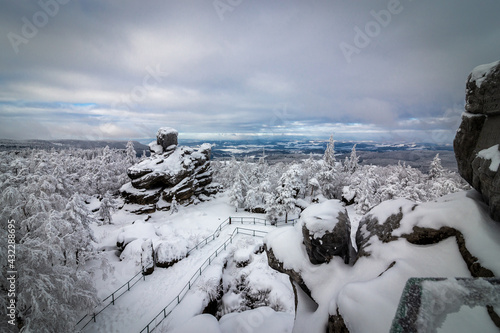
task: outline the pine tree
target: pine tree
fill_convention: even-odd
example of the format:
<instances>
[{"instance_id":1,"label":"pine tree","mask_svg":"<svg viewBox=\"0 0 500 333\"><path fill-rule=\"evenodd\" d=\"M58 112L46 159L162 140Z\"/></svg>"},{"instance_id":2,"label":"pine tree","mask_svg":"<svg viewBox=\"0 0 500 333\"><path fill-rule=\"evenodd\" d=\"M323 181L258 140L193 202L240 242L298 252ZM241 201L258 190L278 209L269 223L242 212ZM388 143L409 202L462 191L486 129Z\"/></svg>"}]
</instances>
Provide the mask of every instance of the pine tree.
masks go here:
<instances>
[{"instance_id":1,"label":"pine tree","mask_svg":"<svg viewBox=\"0 0 500 333\"><path fill-rule=\"evenodd\" d=\"M445 169L442 167L441 160L439 157L439 153L438 153L431 162L429 172L429 176L431 179L435 179L441 177L445 174Z\"/></svg>"},{"instance_id":2,"label":"pine tree","mask_svg":"<svg viewBox=\"0 0 500 333\"><path fill-rule=\"evenodd\" d=\"M170 209L170 213L171 215L178 212L178 203L176 199L175 194L172 199Z\"/></svg>"},{"instance_id":3,"label":"pine tree","mask_svg":"<svg viewBox=\"0 0 500 333\"><path fill-rule=\"evenodd\" d=\"M126 151L127 161L129 166L135 164L137 160L137 154L132 141L128 141L126 147Z\"/></svg>"},{"instance_id":4,"label":"pine tree","mask_svg":"<svg viewBox=\"0 0 500 333\"><path fill-rule=\"evenodd\" d=\"M334 146L335 142L333 138L333 134L332 134L327 145L323 158L324 161L326 166L333 169L335 166L336 161L335 154L335 150Z\"/></svg>"},{"instance_id":5,"label":"pine tree","mask_svg":"<svg viewBox=\"0 0 500 333\"><path fill-rule=\"evenodd\" d=\"M115 203L108 191L104 196L101 201L101 204L98 211L98 216L100 221L102 221L102 224L111 224L112 220L112 212L115 207Z\"/></svg>"},{"instance_id":6,"label":"pine tree","mask_svg":"<svg viewBox=\"0 0 500 333\"><path fill-rule=\"evenodd\" d=\"M359 157L357 156L356 149L356 143L352 148L350 156L346 158L344 165L344 170L349 173L352 174L356 171L359 165Z\"/></svg>"}]
</instances>

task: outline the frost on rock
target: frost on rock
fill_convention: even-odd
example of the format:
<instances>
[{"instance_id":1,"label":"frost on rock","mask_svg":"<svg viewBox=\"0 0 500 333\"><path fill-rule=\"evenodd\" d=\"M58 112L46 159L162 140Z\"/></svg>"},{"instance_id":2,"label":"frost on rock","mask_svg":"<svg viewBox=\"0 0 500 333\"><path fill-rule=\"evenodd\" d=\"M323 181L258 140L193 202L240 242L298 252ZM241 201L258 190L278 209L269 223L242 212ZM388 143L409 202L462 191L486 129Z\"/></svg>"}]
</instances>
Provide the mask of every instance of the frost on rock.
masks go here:
<instances>
[{"instance_id":1,"label":"frost on rock","mask_svg":"<svg viewBox=\"0 0 500 333\"><path fill-rule=\"evenodd\" d=\"M170 128L160 128L157 134L157 142L151 144L152 155L129 168L127 173L132 182L123 185L120 191L127 203L143 205L150 205L145 209L137 209L136 213L147 213L157 210L169 210L174 197L179 204L190 204L205 200L217 192L216 186L211 186L212 180L212 169L210 164L211 144L203 144L198 149L187 147L177 147L177 131Z\"/></svg>"}]
</instances>

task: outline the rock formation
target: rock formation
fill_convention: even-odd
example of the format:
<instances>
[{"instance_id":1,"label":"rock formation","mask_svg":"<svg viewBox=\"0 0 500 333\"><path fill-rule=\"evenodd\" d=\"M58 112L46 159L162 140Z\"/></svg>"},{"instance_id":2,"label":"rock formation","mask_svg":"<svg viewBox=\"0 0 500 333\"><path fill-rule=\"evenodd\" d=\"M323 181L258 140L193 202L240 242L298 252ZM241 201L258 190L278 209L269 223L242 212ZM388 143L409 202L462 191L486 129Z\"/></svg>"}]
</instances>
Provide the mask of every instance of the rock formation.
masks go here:
<instances>
[{"instance_id":1,"label":"rock formation","mask_svg":"<svg viewBox=\"0 0 500 333\"><path fill-rule=\"evenodd\" d=\"M460 127L457 132L454 142L454 148L460 175L472 186L482 194L483 199L489 206L490 214L493 219L500 222L500 176L498 172L498 163L500 159L499 145L500 141L500 60L493 63L476 67L469 75L466 86L466 101L465 110Z\"/></svg>"},{"instance_id":2,"label":"rock formation","mask_svg":"<svg viewBox=\"0 0 500 333\"><path fill-rule=\"evenodd\" d=\"M150 144L151 156L126 170L131 181L123 186L120 191L127 203L134 203L144 206L135 211L139 213L149 213L158 210L169 210L174 197L179 204L190 204L198 201L205 201L211 195L215 194L217 190L212 184L212 170L210 164L210 158L211 148L210 144L203 144L198 149L187 147L177 147L177 131L170 128L160 128L157 133L157 141Z\"/></svg>"},{"instance_id":3,"label":"rock formation","mask_svg":"<svg viewBox=\"0 0 500 333\"><path fill-rule=\"evenodd\" d=\"M389 331L404 285L409 278L415 276L443 277L470 276L477 278L492 278L500 273L500 264L491 253L499 250L498 235L500 230L486 214L488 207L481 199L480 192L471 191L452 194L432 202L418 203L405 199L388 200L371 209L360 221L356 234L356 246L358 251L347 266L339 256L332 256L330 260L325 259L331 256L316 255L327 253L332 241L325 238L328 229L342 237L345 232L335 226L341 223L344 210L340 207L335 207L335 200L312 205L302 213L300 222L293 228L279 229L268 234L265 240L265 248L270 266L280 272L284 273L318 305L318 320L321 313L325 321L315 329L334 333L377 331ZM360 313L373 320L375 327L369 329L355 320ZM316 241L309 244L307 238L312 235ZM489 315L494 322L496 312ZM315 263L319 258L324 263Z\"/></svg>"},{"instance_id":4,"label":"rock formation","mask_svg":"<svg viewBox=\"0 0 500 333\"><path fill-rule=\"evenodd\" d=\"M327 263L335 256L342 258L347 265L355 252L352 246L350 236L350 221L346 210L338 200L328 200L316 206L311 206L303 211L301 215L303 240L309 259L312 264L318 264Z\"/></svg>"}]
</instances>

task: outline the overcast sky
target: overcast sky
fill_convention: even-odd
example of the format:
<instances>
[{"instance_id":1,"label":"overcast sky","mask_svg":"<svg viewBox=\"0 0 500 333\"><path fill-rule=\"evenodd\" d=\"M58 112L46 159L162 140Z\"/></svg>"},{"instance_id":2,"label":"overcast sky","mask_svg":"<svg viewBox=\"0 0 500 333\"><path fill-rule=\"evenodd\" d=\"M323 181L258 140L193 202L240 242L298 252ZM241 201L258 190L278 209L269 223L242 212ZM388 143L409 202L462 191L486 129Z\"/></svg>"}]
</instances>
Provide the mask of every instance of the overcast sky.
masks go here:
<instances>
[{"instance_id":1,"label":"overcast sky","mask_svg":"<svg viewBox=\"0 0 500 333\"><path fill-rule=\"evenodd\" d=\"M469 0L297 1L269 0L139 1L15 0L0 3L0 138L19 139L137 139L154 137L159 126L175 127L183 138L240 138L258 135L328 138L332 132L337 140L418 141L451 143L464 107L464 93L467 76L475 66L500 60L500 0Z\"/></svg>"}]
</instances>

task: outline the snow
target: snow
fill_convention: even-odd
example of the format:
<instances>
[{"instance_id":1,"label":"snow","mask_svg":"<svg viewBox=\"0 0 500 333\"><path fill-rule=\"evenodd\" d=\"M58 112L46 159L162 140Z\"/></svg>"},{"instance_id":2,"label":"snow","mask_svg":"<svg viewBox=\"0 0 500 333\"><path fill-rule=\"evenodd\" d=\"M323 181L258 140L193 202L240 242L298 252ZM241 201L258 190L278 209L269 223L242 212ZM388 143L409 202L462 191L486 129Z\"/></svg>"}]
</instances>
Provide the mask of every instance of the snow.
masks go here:
<instances>
[{"instance_id":1,"label":"snow","mask_svg":"<svg viewBox=\"0 0 500 333\"><path fill-rule=\"evenodd\" d=\"M267 245L284 265L285 269L292 269L300 273L318 307L305 316L301 316L301 327L306 327L311 331L325 331L329 314L335 314L338 308L350 332L388 332L390 328L402 291L408 278L413 277L471 277L470 273L459 251L455 238L451 237L433 245L421 246L411 244L402 238L388 243L383 243L376 237L372 237L366 249L372 254L368 257L361 257L353 267L344 265L342 260L335 258L328 264L312 265L309 261L303 244L301 228L297 225L292 229L280 229L268 234L265 239ZM369 212L381 223L389 216L398 212L401 205L404 216L400 228L393 232L394 236L411 232L414 226L438 228L445 225L456 228L464 234L469 251L478 258L481 264L491 270L498 276L500 269L498 254L500 250L500 226L488 217L487 210L475 191L468 191L446 196L435 202L423 203L417 206L411 201L398 199L383 203Z\"/></svg>"},{"instance_id":2,"label":"snow","mask_svg":"<svg viewBox=\"0 0 500 333\"><path fill-rule=\"evenodd\" d=\"M399 199L394 199L385 201L371 209L369 213L367 213L368 217L370 215L376 217L379 224L383 224L391 215L400 214L400 206L402 209L402 213L406 214L413 209L416 204L412 201L407 199L401 198L397 198Z\"/></svg>"},{"instance_id":3,"label":"snow","mask_svg":"<svg viewBox=\"0 0 500 333\"><path fill-rule=\"evenodd\" d=\"M451 278L443 281L435 281L427 280L422 283L422 293L420 310L418 315L417 324L419 332L427 332L440 327L444 328L439 332L470 332L474 331L487 332L498 332L498 329L488 317L485 305L496 306L500 305L500 294L498 291L498 286L494 286L488 282L480 280L475 280L470 283L461 281ZM459 313L458 320L456 316L449 316L454 313ZM468 322L468 327L465 331L463 324ZM470 320L459 319L460 317L464 317ZM490 296L485 299L485 295Z\"/></svg>"},{"instance_id":4,"label":"snow","mask_svg":"<svg viewBox=\"0 0 500 333\"><path fill-rule=\"evenodd\" d=\"M338 217L340 213L347 214L346 210L342 203L338 200L330 200L317 204L308 206L301 214L301 219L300 217L301 224L305 225L314 238L321 238L327 232L331 232L338 222Z\"/></svg>"},{"instance_id":5,"label":"snow","mask_svg":"<svg viewBox=\"0 0 500 333\"><path fill-rule=\"evenodd\" d=\"M268 307L261 307L256 309L247 311L240 313L233 313L223 316L220 320L220 328L223 333L243 332L248 333L273 333L278 332L287 333L291 333L293 329L294 315L289 313L276 312L272 309Z\"/></svg>"},{"instance_id":6,"label":"snow","mask_svg":"<svg viewBox=\"0 0 500 333\"><path fill-rule=\"evenodd\" d=\"M269 232L263 241L284 264L284 269L292 269L300 273L317 305L298 288L299 306L295 321L293 292L288 277L271 269L268 265L266 254L257 252L263 239L240 235L208 266L175 309L158 327L158 332L190 332L194 331L215 332L314 332L325 331L329 315L339 310L351 332L388 332L404 286L408 277L470 277L470 273L460 254L454 236L431 246L415 246L402 239L384 244L374 236L367 248L372 256L360 258L352 268L335 257L329 264L311 265L302 240L302 222L292 227L250 226ZM162 244L169 250L161 255L169 258L178 255L184 259L167 269L155 268L154 273L142 279L113 305L108 307L85 332L139 331L163 309L178 294L201 265L241 223L237 220L213 234L220 224L235 212L226 194L219 194L214 200L185 208L173 215L159 211L151 214L148 221L138 220L136 216L122 209L113 214L114 225L93 227L100 245L114 270L107 281L95 280L101 295L108 294L140 270L141 246L145 239L151 239L156 251L160 252ZM469 250L480 262L498 276L500 268L497 255L500 250L500 227L490 219L478 193L471 191L446 196L436 201L417 205L406 199L395 199L375 207L369 213L381 223L390 215L399 213L400 206L404 214L401 226L392 234L399 235L411 232L414 226L438 228L445 225L455 228L463 233ZM238 311L244 307L244 295L237 293L236 285L244 276L246 292L255 294L268 290L267 299L272 306L224 314L218 323L214 317L201 313L211 299L217 295L220 281L223 280L225 312ZM303 212L303 222L320 234L331 229L339 212L346 210L339 201L331 200L312 205ZM112 252L118 238L130 241L122 253L123 262ZM354 235L361 218L350 205L348 210ZM184 252L210 235L215 237L209 242L185 257ZM481 320L486 315L475 308L461 307L460 311L472 312L473 320ZM441 328L454 327L454 316L449 315ZM248 217L264 217L258 214L237 213ZM246 267L238 267L236 263L250 261Z\"/></svg>"},{"instance_id":7,"label":"snow","mask_svg":"<svg viewBox=\"0 0 500 333\"><path fill-rule=\"evenodd\" d=\"M496 276L500 276L500 264L497 253L500 253L500 224L492 220L487 212L488 208L482 201L480 194L474 190L459 192L445 196L433 202L430 202L417 206L411 214L405 214L401 223L401 227L393 232L393 236L399 236L411 233L414 226L437 229L446 226L452 227L458 230L464 235L467 248L478 260L481 263L493 272Z\"/></svg>"},{"instance_id":8,"label":"snow","mask_svg":"<svg viewBox=\"0 0 500 333\"><path fill-rule=\"evenodd\" d=\"M354 189L350 189L350 187L348 186L344 186L342 190L342 195L347 201L351 201L355 197L356 193Z\"/></svg>"},{"instance_id":9,"label":"snow","mask_svg":"<svg viewBox=\"0 0 500 333\"><path fill-rule=\"evenodd\" d=\"M163 153L163 147L160 145L155 141L152 142L148 144L148 145L151 151L157 154L159 154Z\"/></svg>"},{"instance_id":10,"label":"snow","mask_svg":"<svg viewBox=\"0 0 500 333\"><path fill-rule=\"evenodd\" d=\"M178 132L176 129L169 127L162 127L158 129L156 137L162 136L164 136L169 134L173 134L177 136L178 136Z\"/></svg>"},{"instance_id":11,"label":"snow","mask_svg":"<svg viewBox=\"0 0 500 333\"><path fill-rule=\"evenodd\" d=\"M500 155L499 144L498 144L486 149L484 149L478 152L477 156L482 158L491 160L491 165L490 163L489 169L494 172L497 172L500 164Z\"/></svg>"},{"instance_id":12,"label":"snow","mask_svg":"<svg viewBox=\"0 0 500 333\"><path fill-rule=\"evenodd\" d=\"M452 313L447 315L443 324L437 329L437 333L467 333L471 332L492 333L498 333L499 328L495 326L490 317L485 307L476 307L462 306L458 312ZM500 312L497 307L496 313Z\"/></svg>"},{"instance_id":13,"label":"snow","mask_svg":"<svg viewBox=\"0 0 500 333\"><path fill-rule=\"evenodd\" d=\"M500 61L496 61L488 64L479 65L472 70L471 75L470 81L475 81L478 88L480 88L482 84L488 75L492 72L494 68L500 65Z\"/></svg>"},{"instance_id":14,"label":"snow","mask_svg":"<svg viewBox=\"0 0 500 333\"><path fill-rule=\"evenodd\" d=\"M207 314L201 314L203 315L198 315L194 317L187 322L183 325L171 331L173 333L198 333L202 332L209 333L222 333L220 328L219 323L216 318L211 315Z\"/></svg>"},{"instance_id":15,"label":"snow","mask_svg":"<svg viewBox=\"0 0 500 333\"><path fill-rule=\"evenodd\" d=\"M171 262L175 260L179 260L186 257L188 249L189 243L184 239L179 237L172 240L166 241L160 241L156 248L155 255L156 253L156 258L158 262L166 263Z\"/></svg>"},{"instance_id":16,"label":"snow","mask_svg":"<svg viewBox=\"0 0 500 333\"><path fill-rule=\"evenodd\" d=\"M250 261L252 257L252 253L251 249L247 248L245 249L241 249L237 250L234 254L234 259L238 264L242 264Z\"/></svg>"}]
</instances>

